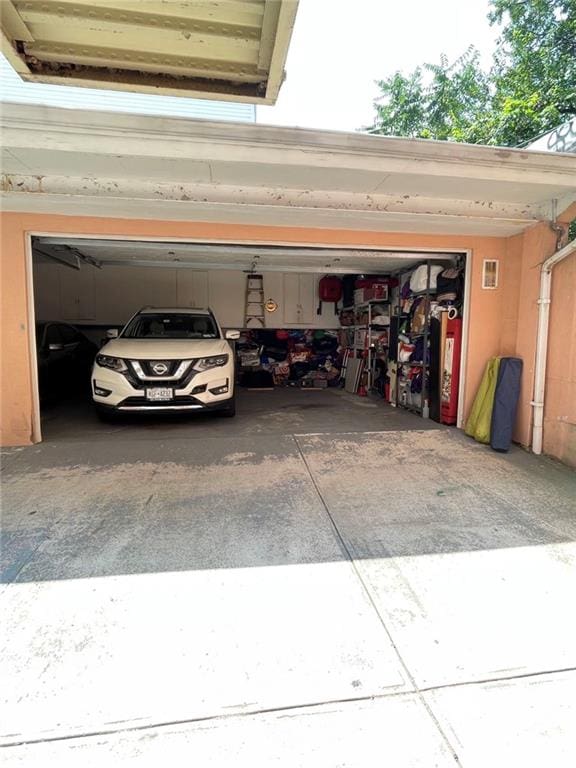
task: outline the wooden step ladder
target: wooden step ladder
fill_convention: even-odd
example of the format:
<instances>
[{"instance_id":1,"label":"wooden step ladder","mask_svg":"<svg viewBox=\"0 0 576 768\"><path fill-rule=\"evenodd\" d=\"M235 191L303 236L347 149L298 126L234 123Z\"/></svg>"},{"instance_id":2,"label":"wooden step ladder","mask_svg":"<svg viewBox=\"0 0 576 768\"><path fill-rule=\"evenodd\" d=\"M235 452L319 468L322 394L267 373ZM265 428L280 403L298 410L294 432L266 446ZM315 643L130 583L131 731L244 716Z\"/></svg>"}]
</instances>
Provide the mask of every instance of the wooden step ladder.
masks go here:
<instances>
[{"instance_id":1,"label":"wooden step ladder","mask_svg":"<svg viewBox=\"0 0 576 768\"><path fill-rule=\"evenodd\" d=\"M263 277L261 274L251 273L247 275L246 285L245 306L245 328L265 328L265 323Z\"/></svg>"}]
</instances>

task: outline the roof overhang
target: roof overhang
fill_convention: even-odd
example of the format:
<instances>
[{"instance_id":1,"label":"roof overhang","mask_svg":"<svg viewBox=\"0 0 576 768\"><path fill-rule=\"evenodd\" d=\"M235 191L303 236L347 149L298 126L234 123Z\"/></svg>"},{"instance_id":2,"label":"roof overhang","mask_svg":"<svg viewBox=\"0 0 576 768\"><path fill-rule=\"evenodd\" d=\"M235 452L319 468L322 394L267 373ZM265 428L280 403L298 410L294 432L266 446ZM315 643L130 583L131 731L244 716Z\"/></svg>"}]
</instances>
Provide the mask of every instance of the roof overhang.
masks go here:
<instances>
[{"instance_id":1,"label":"roof overhang","mask_svg":"<svg viewBox=\"0 0 576 768\"><path fill-rule=\"evenodd\" d=\"M0 121L3 138L2 202L4 210L29 211L98 216L381 231L506 236L516 234L541 221L550 221L576 201L576 156L441 142L252 125L219 123L5 104Z\"/></svg>"},{"instance_id":2,"label":"roof overhang","mask_svg":"<svg viewBox=\"0 0 576 768\"><path fill-rule=\"evenodd\" d=\"M148 0L136 3L132 0L0 0L0 11L3 53L24 80L54 84L82 86L264 104L274 104L284 77L284 67L299 0L198 0L192 3L184 0Z\"/></svg>"}]
</instances>

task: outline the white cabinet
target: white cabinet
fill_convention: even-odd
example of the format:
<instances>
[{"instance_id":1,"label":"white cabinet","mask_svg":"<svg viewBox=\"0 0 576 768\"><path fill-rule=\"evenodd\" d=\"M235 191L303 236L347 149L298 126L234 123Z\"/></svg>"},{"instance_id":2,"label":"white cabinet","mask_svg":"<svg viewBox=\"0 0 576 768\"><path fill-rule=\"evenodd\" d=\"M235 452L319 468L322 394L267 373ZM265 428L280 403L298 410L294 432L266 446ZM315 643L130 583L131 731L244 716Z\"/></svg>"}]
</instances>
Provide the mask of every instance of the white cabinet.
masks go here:
<instances>
[{"instance_id":1,"label":"white cabinet","mask_svg":"<svg viewBox=\"0 0 576 768\"><path fill-rule=\"evenodd\" d=\"M289 325L294 324L312 324L315 318L316 278L314 274L300 274L284 273L284 289L283 293L284 305L284 322Z\"/></svg>"},{"instance_id":2,"label":"white cabinet","mask_svg":"<svg viewBox=\"0 0 576 768\"><path fill-rule=\"evenodd\" d=\"M60 284L62 320L95 320L95 286L94 275L95 267L87 265L82 265L78 270L68 267L60 267Z\"/></svg>"},{"instance_id":3,"label":"white cabinet","mask_svg":"<svg viewBox=\"0 0 576 768\"><path fill-rule=\"evenodd\" d=\"M220 325L225 328L237 329L244 327L244 320L246 280L246 276L244 272L228 270L215 270L209 274L209 298L210 306L215 314Z\"/></svg>"},{"instance_id":4,"label":"white cabinet","mask_svg":"<svg viewBox=\"0 0 576 768\"><path fill-rule=\"evenodd\" d=\"M263 272L263 281L264 297L265 301L272 300L276 305L276 310L272 312L265 311L265 324L267 328L283 328L285 323L283 309L284 291L283 274L279 272Z\"/></svg>"},{"instance_id":5,"label":"white cabinet","mask_svg":"<svg viewBox=\"0 0 576 768\"><path fill-rule=\"evenodd\" d=\"M209 303L208 276L208 272L185 269L177 269L177 305L181 307L202 308L208 307Z\"/></svg>"},{"instance_id":6,"label":"white cabinet","mask_svg":"<svg viewBox=\"0 0 576 768\"><path fill-rule=\"evenodd\" d=\"M59 320L61 317L60 298L60 268L57 264L43 263L35 263L33 267L34 291L35 301L35 316L36 322L44 322L54 320Z\"/></svg>"},{"instance_id":7,"label":"white cabinet","mask_svg":"<svg viewBox=\"0 0 576 768\"><path fill-rule=\"evenodd\" d=\"M79 271L60 264L34 262L34 281L36 316L39 321L54 320L80 324L121 325L144 306L204 308L210 306L221 324L227 328L243 328L247 273L238 270L198 270L168 267L162 268L155 267L105 266L102 270L83 264ZM264 299L277 303L277 311L265 313L266 327L339 328L339 318L332 303L324 302L321 315L316 312L318 304L318 275L275 272L264 272Z\"/></svg>"},{"instance_id":8,"label":"white cabinet","mask_svg":"<svg viewBox=\"0 0 576 768\"><path fill-rule=\"evenodd\" d=\"M117 266L107 266L100 270L94 271L97 291L97 302L96 321L101 324L123 324L136 312L145 306L169 307L176 305L176 274L179 270L168 268Z\"/></svg>"}]
</instances>

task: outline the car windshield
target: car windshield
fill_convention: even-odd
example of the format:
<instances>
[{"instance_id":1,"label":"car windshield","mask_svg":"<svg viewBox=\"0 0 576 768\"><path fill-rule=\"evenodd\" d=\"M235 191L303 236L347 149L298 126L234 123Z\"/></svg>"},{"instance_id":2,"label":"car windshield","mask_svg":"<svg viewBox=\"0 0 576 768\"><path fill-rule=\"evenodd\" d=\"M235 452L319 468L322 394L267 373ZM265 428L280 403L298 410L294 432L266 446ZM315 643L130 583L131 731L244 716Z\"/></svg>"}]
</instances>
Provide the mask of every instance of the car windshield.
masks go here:
<instances>
[{"instance_id":1,"label":"car windshield","mask_svg":"<svg viewBox=\"0 0 576 768\"><path fill-rule=\"evenodd\" d=\"M212 339L220 337L212 316L204 314L180 313L143 313L134 317L120 336L127 338L148 339Z\"/></svg>"}]
</instances>

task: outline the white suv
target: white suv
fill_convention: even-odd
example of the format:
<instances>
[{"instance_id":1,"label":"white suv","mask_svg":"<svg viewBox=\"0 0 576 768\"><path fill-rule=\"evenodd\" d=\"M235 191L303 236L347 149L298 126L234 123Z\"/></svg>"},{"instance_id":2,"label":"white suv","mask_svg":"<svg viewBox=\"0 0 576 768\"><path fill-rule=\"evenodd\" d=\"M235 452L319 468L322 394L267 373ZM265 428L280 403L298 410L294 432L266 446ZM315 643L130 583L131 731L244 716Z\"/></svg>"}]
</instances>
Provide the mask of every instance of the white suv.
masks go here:
<instances>
[{"instance_id":1,"label":"white suv","mask_svg":"<svg viewBox=\"0 0 576 768\"><path fill-rule=\"evenodd\" d=\"M227 340L239 338L239 331L228 331L225 336L211 311L207 309L169 308L144 308L134 315L119 334L116 330L107 332L110 339L96 356L92 372L92 393L98 412L104 417L114 412L149 412L217 410L228 416L235 416L234 361L233 351Z\"/></svg>"}]
</instances>

